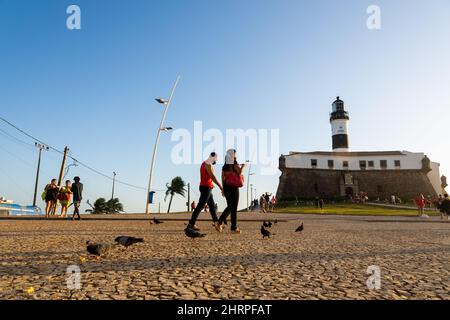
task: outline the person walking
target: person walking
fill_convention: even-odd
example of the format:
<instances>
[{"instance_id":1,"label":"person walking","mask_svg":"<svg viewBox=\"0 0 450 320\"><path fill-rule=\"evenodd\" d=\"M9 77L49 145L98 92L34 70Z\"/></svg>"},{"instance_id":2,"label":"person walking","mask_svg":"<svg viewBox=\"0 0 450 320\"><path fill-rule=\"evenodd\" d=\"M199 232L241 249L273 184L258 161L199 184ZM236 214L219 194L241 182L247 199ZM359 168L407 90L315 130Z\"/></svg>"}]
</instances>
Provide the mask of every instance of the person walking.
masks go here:
<instances>
[{"instance_id":1,"label":"person walking","mask_svg":"<svg viewBox=\"0 0 450 320\"><path fill-rule=\"evenodd\" d=\"M319 198L319 206L320 210L323 210L324 202L325 201L321 198Z\"/></svg>"},{"instance_id":2,"label":"person walking","mask_svg":"<svg viewBox=\"0 0 450 320\"><path fill-rule=\"evenodd\" d=\"M194 200L191 204L191 211L194 211L196 207L196 204Z\"/></svg>"},{"instance_id":3,"label":"person walking","mask_svg":"<svg viewBox=\"0 0 450 320\"><path fill-rule=\"evenodd\" d=\"M56 179L52 179L50 184L47 184L44 190L45 192L45 203L46 201L45 216L47 218L49 218L49 215L53 213L56 208L58 198L59 188L57 185L57 181Z\"/></svg>"},{"instance_id":4,"label":"person walking","mask_svg":"<svg viewBox=\"0 0 450 320\"><path fill-rule=\"evenodd\" d=\"M227 205L226 209L223 212L219 219L219 231L222 232L227 217L231 214L231 232L240 235L241 231L237 226L237 214L239 199L239 190L243 185L243 171L246 164L238 164L236 154L236 150L230 149L226 152L225 163L222 169L222 176L223 192L226 199Z\"/></svg>"},{"instance_id":5,"label":"person walking","mask_svg":"<svg viewBox=\"0 0 450 320\"><path fill-rule=\"evenodd\" d=\"M275 196L272 196L271 201L271 212L273 212L276 204L276 200Z\"/></svg>"},{"instance_id":6,"label":"person walking","mask_svg":"<svg viewBox=\"0 0 450 320\"><path fill-rule=\"evenodd\" d=\"M439 195L434 201L435 206L437 210L441 213L441 218L443 221L446 214L442 208L442 203L444 199L444 198L440 193Z\"/></svg>"},{"instance_id":7,"label":"person walking","mask_svg":"<svg viewBox=\"0 0 450 320\"><path fill-rule=\"evenodd\" d=\"M70 203L70 199L72 194L71 186L71 182L72 181L68 180L65 182L65 186L61 188L58 195L58 199L61 205L61 213L60 217L62 218L66 217L68 208Z\"/></svg>"},{"instance_id":8,"label":"person walking","mask_svg":"<svg viewBox=\"0 0 450 320\"><path fill-rule=\"evenodd\" d=\"M72 218L72 220L75 220L75 215L77 215L79 221L81 218L79 211L79 208L81 204L82 199L83 185L80 181L80 178L77 176L73 178L74 182L71 188L73 195L73 200L74 210Z\"/></svg>"},{"instance_id":9,"label":"person walking","mask_svg":"<svg viewBox=\"0 0 450 320\"><path fill-rule=\"evenodd\" d=\"M444 219L444 215L448 216L447 217L447 220L450 220L450 202L449 195L447 194L445 194L443 199L440 205L441 217L441 219Z\"/></svg>"},{"instance_id":10,"label":"person walking","mask_svg":"<svg viewBox=\"0 0 450 320\"><path fill-rule=\"evenodd\" d=\"M423 195L419 193L418 193L416 197L415 202L417 206L418 210L418 216L421 217L427 217L429 216L425 215L424 210L426 202L426 201Z\"/></svg>"},{"instance_id":11,"label":"person walking","mask_svg":"<svg viewBox=\"0 0 450 320\"><path fill-rule=\"evenodd\" d=\"M266 192L264 196L265 204L265 208L266 212L270 212L270 194Z\"/></svg>"},{"instance_id":12,"label":"person walking","mask_svg":"<svg viewBox=\"0 0 450 320\"><path fill-rule=\"evenodd\" d=\"M212 152L207 160L202 163L200 167L200 184L199 189L200 193L200 197L196 207L193 212L187 228L190 228L196 230L200 229L196 226L196 222L200 213L204 208L206 204L209 204L210 212L216 230L218 230L218 221L215 204L212 191L214 187L213 183L217 185L223 193L223 187L217 179L214 173L213 167L217 161L217 156L215 152Z\"/></svg>"},{"instance_id":13,"label":"person walking","mask_svg":"<svg viewBox=\"0 0 450 320\"><path fill-rule=\"evenodd\" d=\"M265 198L264 194L262 194L259 200L260 209L260 213L266 213L265 206L266 208Z\"/></svg>"}]
</instances>

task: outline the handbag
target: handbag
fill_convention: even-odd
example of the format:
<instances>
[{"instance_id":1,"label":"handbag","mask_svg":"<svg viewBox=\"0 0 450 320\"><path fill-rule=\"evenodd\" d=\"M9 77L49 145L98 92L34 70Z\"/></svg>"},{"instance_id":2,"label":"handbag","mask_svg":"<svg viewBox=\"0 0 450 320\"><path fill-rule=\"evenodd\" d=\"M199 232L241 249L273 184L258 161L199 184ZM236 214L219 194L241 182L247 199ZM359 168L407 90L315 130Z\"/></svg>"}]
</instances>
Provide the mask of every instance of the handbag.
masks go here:
<instances>
[{"instance_id":1,"label":"handbag","mask_svg":"<svg viewBox=\"0 0 450 320\"><path fill-rule=\"evenodd\" d=\"M241 173L241 175L239 175L233 172L231 172L226 175L226 182L228 186L233 187L240 188L244 186L244 177Z\"/></svg>"}]
</instances>

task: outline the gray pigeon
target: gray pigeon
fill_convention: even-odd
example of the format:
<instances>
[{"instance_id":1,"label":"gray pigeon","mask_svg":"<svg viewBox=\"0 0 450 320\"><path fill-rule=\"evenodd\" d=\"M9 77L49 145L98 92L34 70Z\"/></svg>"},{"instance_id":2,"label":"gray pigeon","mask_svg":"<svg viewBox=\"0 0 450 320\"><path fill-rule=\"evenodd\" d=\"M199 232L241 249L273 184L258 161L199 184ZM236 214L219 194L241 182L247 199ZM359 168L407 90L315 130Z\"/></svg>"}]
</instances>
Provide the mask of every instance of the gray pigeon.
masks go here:
<instances>
[{"instance_id":1,"label":"gray pigeon","mask_svg":"<svg viewBox=\"0 0 450 320\"><path fill-rule=\"evenodd\" d=\"M163 223L163 222L155 218L153 218L153 223L155 224L159 224Z\"/></svg>"},{"instance_id":2,"label":"gray pigeon","mask_svg":"<svg viewBox=\"0 0 450 320\"><path fill-rule=\"evenodd\" d=\"M127 247L140 242L144 242L144 239L140 238L137 238L129 236L120 236L115 238L115 242L117 242L117 244Z\"/></svg>"},{"instance_id":3,"label":"gray pigeon","mask_svg":"<svg viewBox=\"0 0 450 320\"><path fill-rule=\"evenodd\" d=\"M269 230L265 229L264 225L261 226L261 231L260 229L262 236L263 234L263 240L266 237L270 238L272 234Z\"/></svg>"},{"instance_id":4,"label":"gray pigeon","mask_svg":"<svg viewBox=\"0 0 450 320\"><path fill-rule=\"evenodd\" d=\"M266 228L271 227L269 224L270 222L263 221L263 226Z\"/></svg>"},{"instance_id":5,"label":"gray pigeon","mask_svg":"<svg viewBox=\"0 0 450 320\"><path fill-rule=\"evenodd\" d=\"M303 225L303 223L301 223L301 225L294 231L297 232L302 232L304 228Z\"/></svg>"},{"instance_id":6,"label":"gray pigeon","mask_svg":"<svg viewBox=\"0 0 450 320\"><path fill-rule=\"evenodd\" d=\"M195 230L191 228L187 227L185 230L185 233L187 237L192 238L201 238L206 236L206 234L203 234L198 231Z\"/></svg>"},{"instance_id":7,"label":"gray pigeon","mask_svg":"<svg viewBox=\"0 0 450 320\"><path fill-rule=\"evenodd\" d=\"M94 255L99 257L105 254L111 249L111 245L105 244L99 244L88 241L86 242L87 248L87 250L89 254Z\"/></svg>"}]
</instances>

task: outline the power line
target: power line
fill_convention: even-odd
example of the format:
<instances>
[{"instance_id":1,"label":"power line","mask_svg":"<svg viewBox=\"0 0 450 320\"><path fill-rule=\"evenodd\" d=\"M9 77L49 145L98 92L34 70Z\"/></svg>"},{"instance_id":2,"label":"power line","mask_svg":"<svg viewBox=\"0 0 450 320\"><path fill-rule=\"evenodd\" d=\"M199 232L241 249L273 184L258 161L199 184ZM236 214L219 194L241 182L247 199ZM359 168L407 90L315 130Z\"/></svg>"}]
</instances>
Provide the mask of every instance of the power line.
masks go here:
<instances>
[{"instance_id":1,"label":"power line","mask_svg":"<svg viewBox=\"0 0 450 320\"><path fill-rule=\"evenodd\" d=\"M0 116L0 120L12 127L26 136L38 142L47 146L52 150L61 154L64 154L64 152L46 143L21 129L4 118ZM91 167L72 156L69 155L68 157L75 161L81 166L101 176L110 180L113 180L113 178ZM116 180L117 183L128 186L134 188L143 190L147 191L147 188L131 184L120 180Z\"/></svg>"},{"instance_id":2,"label":"power line","mask_svg":"<svg viewBox=\"0 0 450 320\"><path fill-rule=\"evenodd\" d=\"M20 145L29 147L31 151L31 148L33 148L34 151L34 146L30 143L24 141L15 137L6 131L1 128L0 127L0 132L3 136Z\"/></svg>"},{"instance_id":3,"label":"power line","mask_svg":"<svg viewBox=\"0 0 450 320\"><path fill-rule=\"evenodd\" d=\"M52 149L57 152L62 153L64 153L63 152L36 138L19 128L4 118L0 116L0 120L1 120L12 127L28 137L42 144L46 145L51 149Z\"/></svg>"}]
</instances>

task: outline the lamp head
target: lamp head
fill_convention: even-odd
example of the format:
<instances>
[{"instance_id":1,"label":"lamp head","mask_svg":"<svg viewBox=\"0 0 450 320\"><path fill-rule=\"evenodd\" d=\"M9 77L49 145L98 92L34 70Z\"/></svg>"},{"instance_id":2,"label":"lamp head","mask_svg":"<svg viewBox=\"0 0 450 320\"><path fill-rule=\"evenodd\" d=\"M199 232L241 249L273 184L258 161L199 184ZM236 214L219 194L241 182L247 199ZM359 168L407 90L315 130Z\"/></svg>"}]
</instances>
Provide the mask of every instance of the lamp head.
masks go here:
<instances>
[{"instance_id":1,"label":"lamp head","mask_svg":"<svg viewBox=\"0 0 450 320\"><path fill-rule=\"evenodd\" d=\"M167 104L168 103L165 99L161 98L157 98L155 99L158 103L163 104Z\"/></svg>"}]
</instances>

